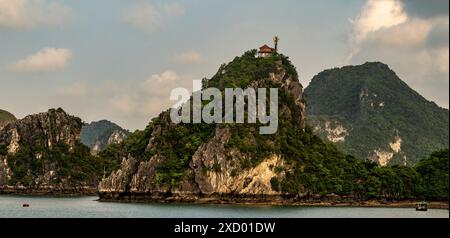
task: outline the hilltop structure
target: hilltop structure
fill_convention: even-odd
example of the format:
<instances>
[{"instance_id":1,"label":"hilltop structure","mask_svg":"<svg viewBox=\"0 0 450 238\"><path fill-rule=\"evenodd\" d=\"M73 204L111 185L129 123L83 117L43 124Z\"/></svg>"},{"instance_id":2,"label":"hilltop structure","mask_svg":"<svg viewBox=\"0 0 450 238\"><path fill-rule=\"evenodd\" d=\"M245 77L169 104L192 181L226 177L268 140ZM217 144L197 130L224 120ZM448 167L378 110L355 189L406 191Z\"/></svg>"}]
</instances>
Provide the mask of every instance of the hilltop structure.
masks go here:
<instances>
[{"instance_id":1,"label":"hilltop structure","mask_svg":"<svg viewBox=\"0 0 450 238\"><path fill-rule=\"evenodd\" d=\"M272 48L265 44L263 46L259 47L258 56L259 57L266 57L272 54L277 52L278 48L279 37L277 36L275 36L273 40L274 40L274 48Z\"/></svg>"},{"instance_id":2,"label":"hilltop structure","mask_svg":"<svg viewBox=\"0 0 450 238\"><path fill-rule=\"evenodd\" d=\"M264 45L260 47L258 53L258 57L266 57L270 55L274 52L274 49L265 44Z\"/></svg>"}]
</instances>

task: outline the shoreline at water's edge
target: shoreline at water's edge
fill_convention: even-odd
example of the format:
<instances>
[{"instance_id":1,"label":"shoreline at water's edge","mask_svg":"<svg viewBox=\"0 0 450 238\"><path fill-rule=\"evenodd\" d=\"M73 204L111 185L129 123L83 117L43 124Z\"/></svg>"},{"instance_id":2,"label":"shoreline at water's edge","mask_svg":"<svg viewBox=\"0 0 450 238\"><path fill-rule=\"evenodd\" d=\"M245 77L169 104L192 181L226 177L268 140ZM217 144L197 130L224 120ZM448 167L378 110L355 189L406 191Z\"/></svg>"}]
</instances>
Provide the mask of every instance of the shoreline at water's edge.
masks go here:
<instances>
[{"instance_id":1,"label":"shoreline at water's edge","mask_svg":"<svg viewBox=\"0 0 450 238\"><path fill-rule=\"evenodd\" d=\"M336 200L332 201L314 200L299 200L295 201L285 200L263 200L265 201L247 199L243 200L237 199L200 198L195 199L171 198L156 199L154 198L144 197L137 199L133 199L128 197L116 198L103 198L95 192L53 191L45 191L41 190L25 191L21 190L17 191L6 191L0 190L0 195L18 195L41 196L65 196L69 197L88 196L94 196L98 197L97 201L102 202L140 203L165 203L194 204L242 205L283 206L325 207L369 207L392 208L415 208L419 200L390 201L374 200L350 200L340 201ZM428 209L449 209L449 203L446 201L428 201Z\"/></svg>"},{"instance_id":2,"label":"shoreline at water's edge","mask_svg":"<svg viewBox=\"0 0 450 238\"><path fill-rule=\"evenodd\" d=\"M37 188L0 188L0 195L47 195L52 196L50 195L59 196L98 196L98 192L96 188L92 188L85 187L81 188L69 188L59 189Z\"/></svg>"},{"instance_id":3,"label":"shoreline at water's edge","mask_svg":"<svg viewBox=\"0 0 450 238\"><path fill-rule=\"evenodd\" d=\"M282 198L281 196L269 195L260 196L256 195L249 196L235 195L222 195L198 196L191 195L177 196L172 196L166 197L165 194L155 193L151 195L147 194L107 193L100 193L94 188L85 188L56 189L18 188L4 188L0 189L0 195L8 195L67 196L97 196L99 202L113 202L136 203L171 203L194 204L209 204L240 205L259 205L282 206L328 207L375 207L408 208L414 208L420 200L400 200L396 201L378 200L361 200L345 198L345 199L308 198L304 199L292 198ZM428 208L433 209L449 209L449 201L428 201Z\"/></svg>"},{"instance_id":4,"label":"shoreline at water's edge","mask_svg":"<svg viewBox=\"0 0 450 238\"><path fill-rule=\"evenodd\" d=\"M417 203L422 201L418 200L401 200L397 201L375 200L358 200L354 199L336 200L314 199L281 199L275 196L271 199L267 199L268 197L257 198L254 196L245 197L240 196L200 197L185 196L181 197L167 197L143 195L133 195L115 194L111 196L100 193L98 201L103 202L145 203L169 203L192 204L212 204L235 205L257 205L280 206L294 206L317 207L374 207L397 208L415 208ZM449 209L449 201L428 201L428 209Z\"/></svg>"}]
</instances>

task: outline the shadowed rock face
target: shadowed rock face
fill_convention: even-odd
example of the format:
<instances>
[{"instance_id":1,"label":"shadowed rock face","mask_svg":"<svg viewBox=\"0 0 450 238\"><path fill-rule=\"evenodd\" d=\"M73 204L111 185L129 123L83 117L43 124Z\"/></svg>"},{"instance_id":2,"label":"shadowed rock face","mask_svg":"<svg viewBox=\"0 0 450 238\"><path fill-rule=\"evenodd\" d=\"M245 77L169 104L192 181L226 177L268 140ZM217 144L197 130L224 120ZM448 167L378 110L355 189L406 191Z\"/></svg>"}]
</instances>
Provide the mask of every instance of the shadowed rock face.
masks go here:
<instances>
[{"instance_id":1,"label":"shadowed rock face","mask_svg":"<svg viewBox=\"0 0 450 238\"><path fill-rule=\"evenodd\" d=\"M61 157L72 157L81 156L84 147L79 142L82 123L81 119L67 114L61 109L51 109L47 112L27 116L23 119L12 122L0 129L0 186L5 186L9 185L14 187L29 188L47 190L58 190L71 189L74 187L91 187L96 185L92 180L88 181L83 178L75 178L71 177L70 173L89 165L81 165L81 161L78 166L74 166L70 168L65 168L64 162L61 163ZM65 175L63 171L70 171ZM80 171L80 175L86 171Z\"/></svg>"},{"instance_id":2,"label":"shadowed rock face","mask_svg":"<svg viewBox=\"0 0 450 238\"><path fill-rule=\"evenodd\" d=\"M199 145L189 159L189 163L184 167L182 179L176 183L161 182L161 172L157 171L162 165L167 166L167 152L161 149L169 147L161 147L169 133L181 129L170 121L168 110L156 117L158 123L150 123L151 130L146 145L145 153L152 152L150 158L144 160L129 155L123 159L121 168L102 180L99 185L99 194L101 199L134 200L160 200L194 201L200 198L206 198L233 199L237 197L246 197L252 199L263 199L273 196L282 196L281 192L274 190L271 183L273 179L282 180L290 168L280 154L273 153L260 158L258 163L251 166L246 166L240 162L254 160L253 155L242 151L236 146L228 146L230 139L240 133L227 124L212 125L213 129L208 138ZM283 94L290 98L290 103L283 101L279 103L279 116L292 122L299 131L305 127L305 103L302 86L294 75L287 73L280 60L273 64L273 72L267 74L266 78L255 78L245 87L251 87L256 89L260 87L278 87L279 95ZM255 144L263 142L256 142L256 137L250 133L248 140ZM249 131L257 133L259 126L249 125ZM268 137L264 143L273 144L274 137ZM226 74L226 70L219 70L219 74ZM188 141L184 146L190 146Z\"/></svg>"}]
</instances>

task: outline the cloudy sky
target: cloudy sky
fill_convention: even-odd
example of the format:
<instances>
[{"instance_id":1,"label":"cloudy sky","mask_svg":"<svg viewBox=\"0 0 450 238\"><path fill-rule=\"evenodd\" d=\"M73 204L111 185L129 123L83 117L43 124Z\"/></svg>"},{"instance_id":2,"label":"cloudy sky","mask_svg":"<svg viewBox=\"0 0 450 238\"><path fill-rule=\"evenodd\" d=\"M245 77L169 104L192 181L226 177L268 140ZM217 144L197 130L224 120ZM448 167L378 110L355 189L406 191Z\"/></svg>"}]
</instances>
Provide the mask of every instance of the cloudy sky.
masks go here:
<instances>
[{"instance_id":1,"label":"cloudy sky","mask_svg":"<svg viewBox=\"0 0 450 238\"><path fill-rule=\"evenodd\" d=\"M448 0L288 0L280 1L258 0L239 1L219 0L175 0L171 1L117 0L0 0L0 108L10 111L20 118L31 113L41 112L53 107L60 107L88 122L101 119L109 119L128 129L143 128L153 116L173 104L169 99L170 90L175 87L191 88L192 80L212 76L222 63L228 62L248 49L256 48L265 43L272 44L272 39L275 34L280 37L280 50L289 56L299 71L301 83L306 87L313 76L325 69L351 64L359 64L369 61L381 61L388 64L408 84L428 99L434 101L440 106L449 108L449 11Z\"/></svg>"}]
</instances>

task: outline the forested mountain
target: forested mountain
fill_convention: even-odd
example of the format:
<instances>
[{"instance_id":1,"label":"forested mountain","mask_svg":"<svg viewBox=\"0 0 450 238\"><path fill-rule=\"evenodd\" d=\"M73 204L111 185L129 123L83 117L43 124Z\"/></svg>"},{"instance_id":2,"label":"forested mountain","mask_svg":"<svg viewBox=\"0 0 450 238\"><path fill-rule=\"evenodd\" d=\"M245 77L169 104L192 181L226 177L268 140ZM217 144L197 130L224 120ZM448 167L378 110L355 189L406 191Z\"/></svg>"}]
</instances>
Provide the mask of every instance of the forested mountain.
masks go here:
<instances>
[{"instance_id":1,"label":"forested mountain","mask_svg":"<svg viewBox=\"0 0 450 238\"><path fill-rule=\"evenodd\" d=\"M313 127L314 131L324 139L335 143L339 149L348 154L361 158L373 160L381 165L396 164L413 165L423 158L428 157L433 151L449 148L449 110L440 107L424 98L405 83L387 65L377 62L354 66L348 66L323 71L314 77L305 91L308 103L307 107L308 123Z\"/></svg>"}]
</instances>

